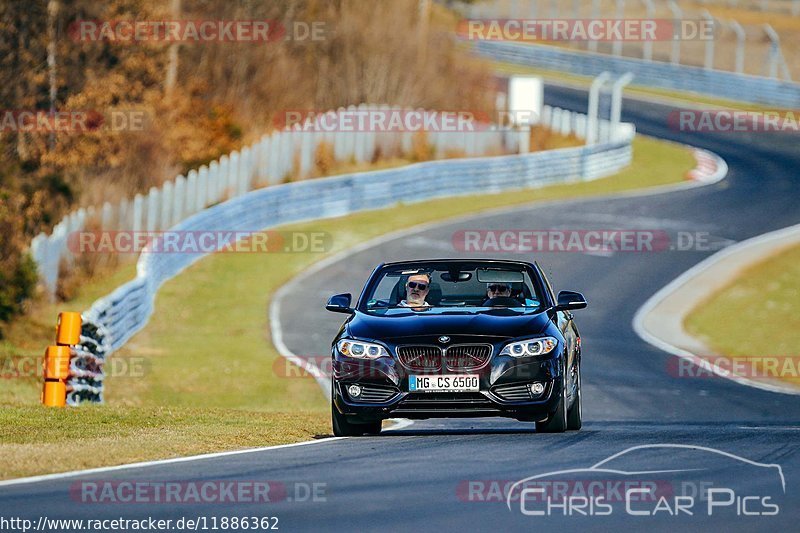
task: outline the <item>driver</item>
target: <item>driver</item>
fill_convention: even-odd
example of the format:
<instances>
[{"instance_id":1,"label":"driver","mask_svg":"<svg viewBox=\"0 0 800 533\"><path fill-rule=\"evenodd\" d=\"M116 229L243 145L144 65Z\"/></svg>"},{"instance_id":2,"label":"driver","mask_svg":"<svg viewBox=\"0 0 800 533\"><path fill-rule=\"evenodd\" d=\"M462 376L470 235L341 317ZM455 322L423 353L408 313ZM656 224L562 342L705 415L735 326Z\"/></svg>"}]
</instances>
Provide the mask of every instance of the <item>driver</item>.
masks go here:
<instances>
[{"instance_id":1,"label":"driver","mask_svg":"<svg viewBox=\"0 0 800 533\"><path fill-rule=\"evenodd\" d=\"M406 283L406 299L397 304L401 307L408 307L418 311L431 306L425 300L430 289L431 278L429 274L425 273L410 275Z\"/></svg>"},{"instance_id":2,"label":"driver","mask_svg":"<svg viewBox=\"0 0 800 533\"><path fill-rule=\"evenodd\" d=\"M505 282L493 282L488 284L487 285L487 299L483 303L484 306L489 306L514 307L520 304L516 299L512 298L512 288L510 284Z\"/></svg>"},{"instance_id":3,"label":"driver","mask_svg":"<svg viewBox=\"0 0 800 533\"><path fill-rule=\"evenodd\" d=\"M503 297L511 298L511 287L509 284L500 282L502 283L491 283L487 285L487 298L489 299Z\"/></svg>"}]
</instances>

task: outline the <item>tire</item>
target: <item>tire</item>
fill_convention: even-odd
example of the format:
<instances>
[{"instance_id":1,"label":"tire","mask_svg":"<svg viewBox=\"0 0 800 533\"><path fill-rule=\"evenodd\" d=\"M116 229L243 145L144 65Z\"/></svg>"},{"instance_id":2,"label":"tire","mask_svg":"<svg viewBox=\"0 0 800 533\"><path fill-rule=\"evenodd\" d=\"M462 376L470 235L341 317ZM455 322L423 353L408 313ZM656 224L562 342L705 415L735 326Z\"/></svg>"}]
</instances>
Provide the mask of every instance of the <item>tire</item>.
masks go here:
<instances>
[{"instance_id":1,"label":"tire","mask_svg":"<svg viewBox=\"0 0 800 533\"><path fill-rule=\"evenodd\" d=\"M567 430L579 430L582 426L582 405L581 382L581 377L580 364L577 365L577 382L575 396L572 406L569 409L567 413Z\"/></svg>"},{"instance_id":2,"label":"tire","mask_svg":"<svg viewBox=\"0 0 800 533\"><path fill-rule=\"evenodd\" d=\"M379 434L382 428L382 421L378 421L364 424L357 424L349 422L344 415L339 412L334 403L332 397L331 401L332 427L334 436L341 437L346 437L361 436L365 434L370 434L375 435ZM332 389L336 386L334 382Z\"/></svg>"},{"instance_id":3,"label":"tire","mask_svg":"<svg viewBox=\"0 0 800 533\"><path fill-rule=\"evenodd\" d=\"M536 422L536 431L539 433L561 433L566 431L567 427L567 410L566 406L567 402L566 391L566 382L562 385L561 395L556 410L545 422Z\"/></svg>"}]
</instances>

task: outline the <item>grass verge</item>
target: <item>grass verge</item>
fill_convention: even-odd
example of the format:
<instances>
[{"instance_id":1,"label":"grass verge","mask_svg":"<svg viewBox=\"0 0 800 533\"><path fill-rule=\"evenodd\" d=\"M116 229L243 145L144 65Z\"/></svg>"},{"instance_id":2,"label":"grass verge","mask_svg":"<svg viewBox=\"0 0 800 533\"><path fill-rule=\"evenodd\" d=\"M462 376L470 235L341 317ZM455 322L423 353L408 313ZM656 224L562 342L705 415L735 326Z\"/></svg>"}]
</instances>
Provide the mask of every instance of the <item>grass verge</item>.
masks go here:
<instances>
[{"instance_id":1,"label":"grass verge","mask_svg":"<svg viewBox=\"0 0 800 533\"><path fill-rule=\"evenodd\" d=\"M685 324L686 330L709 345L716 352L747 363L745 368L749 368L749 361L753 361L757 369L767 377L780 379L800 386L800 287L800 247L792 247L766 259L745 270L737 279L697 307L686 317ZM743 320L747 323L747 328L742 327Z\"/></svg>"},{"instance_id":2,"label":"grass verge","mask_svg":"<svg viewBox=\"0 0 800 533\"><path fill-rule=\"evenodd\" d=\"M204 259L162 287L157 298L155 312L148 326L111 358L121 360L143 359L140 372L112 376L107 382L106 405L75 409L49 410L38 406L39 378L19 379L14 388L0 390L0 452L4 458L0 472L2 478L108 465L166 457L304 440L329 432L329 407L313 378L284 379L274 367L284 363L270 342L267 314L271 295L278 287L324 255L323 254L216 254ZM635 141L633 165L614 176L600 180L503 193L434 200L414 205L414 217L408 217L407 205L283 227L287 231L324 231L333 236L331 254L394 230L495 208L549 200L606 194L682 181L695 162L690 152L679 146L639 136ZM35 354L50 342L56 309L52 310L47 336L39 339ZM74 302L64 308L84 309Z\"/></svg>"}]
</instances>

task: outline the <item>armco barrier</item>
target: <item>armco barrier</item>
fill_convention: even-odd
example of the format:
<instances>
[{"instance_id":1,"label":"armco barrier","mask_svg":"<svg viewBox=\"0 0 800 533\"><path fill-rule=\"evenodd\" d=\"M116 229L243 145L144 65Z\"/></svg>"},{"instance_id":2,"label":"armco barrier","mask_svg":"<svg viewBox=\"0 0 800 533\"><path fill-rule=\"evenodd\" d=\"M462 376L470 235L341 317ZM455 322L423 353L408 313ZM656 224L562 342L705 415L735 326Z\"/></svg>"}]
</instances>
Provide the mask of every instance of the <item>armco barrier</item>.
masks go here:
<instances>
[{"instance_id":1,"label":"armco barrier","mask_svg":"<svg viewBox=\"0 0 800 533\"><path fill-rule=\"evenodd\" d=\"M53 228L52 235L40 234L31 242L31 253L48 293L53 295L56 289L61 262L73 259L68 249L68 235L86 227L87 221L94 219L106 230L154 231L167 229L206 207L226 199L244 194L255 188L279 183L291 173L301 180L310 176L318 148L324 142L332 147L335 161L370 162L377 152L387 158L410 152L414 132L409 130L332 131L319 127L321 119L351 116L364 113L383 113L401 108L404 112L435 113L424 110L362 104L329 112L272 132L250 146L223 156L218 160L164 183L160 188L152 187L147 194L138 194L131 200L125 199L115 206L107 202L100 208L81 208L67 216ZM427 131L427 141L438 158L450 151L461 151L469 158L517 150L518 136L515 131L486 128L479 131ZM304 132L304 125L312 125L317 125Z\"/></svg>"},{"instance_id":2,"label":"armco barrier","mask_svg":"<svg viewBox=\"0 0 800 533\"><path fill-rule=\"evenodd\" d=\"M558 183L597 179L614 173L630 164L635 130L631 124L619 124L619 131L608 133L609 141L591 146L562 149L519 155L433 161L380 171L358 173L273 186L256 190L198 212L172 228L176 231L224 230L229 231L254 231L294 222L335 217L362 210L386 207L401 201L412 203L434 198L537 187ZM83 314L84 326L80 349L99 354L103 359L121 346L146 324L152 313L156 292L163 283L205 255L201 253L149 253L145 249L137 262L137 277L96 302ZM74 405L83 401L102 401L102 378L91 382L73 380L67 403ZM586 127L579 114L558 111L566 123ZM605 122L601 124L607 132L610 126Z\"/></svg>"},{"instance_id":3,"label":"armco barrier","mask_svg":"<svg viewBox=\"0 0 800 533\"><path fill-rule=\"evenodd\" d=\"M636 84L655 87L700 93L715 97L795 109L800 108L800 84L762 77L661 62L605 55L597 53L572 51L546 45L491 41L475 41L475 52L495 60L594 77L605 70L619 76L628 72L635 74Z\"/></svg>"}]
</instances>

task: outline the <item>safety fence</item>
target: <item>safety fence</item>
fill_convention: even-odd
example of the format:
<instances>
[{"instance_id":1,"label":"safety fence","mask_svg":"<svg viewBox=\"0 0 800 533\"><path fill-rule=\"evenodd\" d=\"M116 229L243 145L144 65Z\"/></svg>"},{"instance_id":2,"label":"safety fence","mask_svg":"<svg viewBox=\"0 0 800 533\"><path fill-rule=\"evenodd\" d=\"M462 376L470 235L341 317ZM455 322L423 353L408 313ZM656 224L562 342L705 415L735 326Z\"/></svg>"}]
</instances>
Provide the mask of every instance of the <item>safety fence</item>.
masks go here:
<instances>
[{"instance_id":1,"label":"safety fence","mask_svg":"<svg viewBox=\"0 0 800 533\"><path fill-rule=\"evenodd\" d=\"M411 203L436 198L537 187L558 183L597 179L614 173L630 164L635 130L631 123L614 124L600 120L599 144L516 155L438 160L378 171L364 172L276 185L238 194L229 199L193 213L169 228L176 232L219 231L254 232L289 223L340 216L366 209L375 209L393 205L400 201ZM73 365L76 371L68 382L67 404L75 405L85 401L103 401L103 363L107 356L122 346L147 323L153 311L155 297L160 285L210 252L148 253L161 245L162 237L156 236L138 258L136 278L96 301L83 315L81 342L74 350L83 357ZM587 126L586 115L548 107L543 110L540 120L560 132L585 138ZM511 132L508 142L519 139L518 132Z\"/></svg>"},{"instance_id":2,"label":"safety fence","mask_svg":"<svg viewBox=\"0 0 800 533\"><path fill-rule=\"evenodd\" d=\"M637 84L641 85L707 94L714 97L783 107L789 109L797 109L800 105L800 84L769 78L708 69L698 67L622 57L616 57L596 53L573 51L546 45L491 41L475 41L474 48L477 53L494 60L594 77L605 71L619 76L629 72L635 76Z\"/></svg>"},{"instance_id":3,"label":"safety fence","mask_svg":"<svg viewBox=\"0 0 800 533\"><path fill-rule=\"evenodd\" d=\"M54 294L57 286L60 263L71 260L68 240L70 235L87 227L92 221L104 230L155 231L169 228L208 206L261 187L280 183L290 176L297 180L311 177L318 151L324 142L329 146L334 162L370 163L378 155L389 158L412 152L416 131L368 129L364 131L346 131L342 128L329 128L325 124L341 124L358 116L386 116L396 109L386 105L361 105L337 110L307 118L263 136L258 142L164 183L160 188L152 187L147 194L137 194L132 200L124 199L116 204L106 203L100 208L82 208L73 212L56 225L50 235L43 233L34 238L31 244L31 253L48 293ZM476 131L450 131L443 128L438 131L424 131L424 142L430 146L434 158L444 157L453 151L469 157L518 151L518 136L509 129L487 128L475 123ZM430 116L431 111L402 109L404 115L416 112L424 116Z\"/></svg>"}]
</instances>

